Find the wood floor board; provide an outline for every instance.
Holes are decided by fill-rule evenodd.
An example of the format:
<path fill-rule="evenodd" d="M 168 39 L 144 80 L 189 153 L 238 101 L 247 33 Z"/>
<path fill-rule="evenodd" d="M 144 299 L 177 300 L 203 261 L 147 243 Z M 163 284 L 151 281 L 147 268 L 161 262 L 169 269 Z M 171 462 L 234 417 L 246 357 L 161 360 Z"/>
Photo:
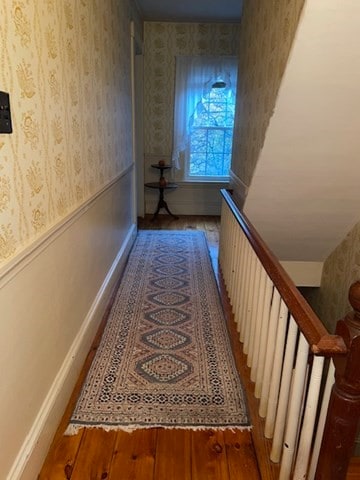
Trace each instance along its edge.
<path fill-rule="evenodd" d="M 156 454 L 154 475 L 154 479 L 159 480 L 190 480 L 195 477 L 191 477 L 191 433 L 189 430 L 179 429 L 159 429 L 157 436 Z"/>
<path fill-rule="evenodd" d="M 121 431 L 117 432 L 112 461 L 109 474 L 109 479 L 115 480 L 125 478 L 128 480 L 154 480 L 154 474 L 157 438 L 157 429 L 143 429 L 129 433 Z"/>
<path fill-rule="evenodd" d="M 73 471 L 78 452 L 84 432 L 82 429 L 77 435 L 69 436 L 60 436 L 57 442 L 55 442 L 54 447 L 50 451 L 43 468 L 37 480 L 69 480 Z"/>
<path fill-rule="evenodd" d="M 349 468 L 347 474 L 347 480 L 360 480 L 360 457 L 353 457 L 350 462 Z"/>
<path fill-rule="evenodd" d="M 71 480 L 83 480 L 88 479 L 90 480 L 105 479 L 109 478 L 109 474 L 116 438 L 116 431 L 110 431 L 108 432 L 102 429 L 85 429 L 85 430 L 81 444 L 71 476 Z"/>
<path fill-rule="evenodd" d="M 222 431 L 206 430 L 204 431 L 195 431 L 191 433 L 192 440 L 191 444 L 192 458 L 192 478 L 198 480 L 215 480 L 219 479 L 224 480 L 230 480 L 227 462 L 226 450 L 223 433 Z"/>
<path fill-rule="evenodd" d="M 224 438 L 230 479 L 245 480 L 251 479 L 254 480 L 261 480 L 260 472 L 259 471 L 257 461 L 252 442 L 252 436 L 250 431 L 245 432 L 236 430 L 234 431 L 226 430 L 224 433 Z"/>

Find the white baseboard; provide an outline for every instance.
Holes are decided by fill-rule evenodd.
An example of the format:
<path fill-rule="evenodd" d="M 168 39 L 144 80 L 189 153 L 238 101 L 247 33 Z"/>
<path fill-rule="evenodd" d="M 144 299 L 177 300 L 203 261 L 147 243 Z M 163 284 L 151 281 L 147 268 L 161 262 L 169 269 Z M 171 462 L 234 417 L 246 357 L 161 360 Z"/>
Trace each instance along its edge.
<path fill-rule="evenodd" d="M 178 202 L 174 202 L 170 205 L 169 201 L 169 207 L 171 211 L 174 215 L 201 215 L 208 216 L 206 215 L 215 216 L 220 216 L 221 212 L 221 203 L 209 204 L 190 205 Z M 148 202 L 146 206 L 146 214 L 152 214 L 156 211 L 157 207 L 157 203 L 153 202 Z M 165 209 L 161 209 L 158 215 L 168 215 Z"/>
<path fill-rule="evenodd" d="M 97 330 L 101 321 L 113 289 L 125 266 L 126 261 L 136 235 L 136 226 L 133 225 L 127 235 L 101 287 L 98 292 L 90 309 L 83 322 L 81 327 L 68 352 L 59 371 L 22 446 L 7 476 L 7 480 L 33 480 L 37 478 L 38 474 L 65 409 Z"/>

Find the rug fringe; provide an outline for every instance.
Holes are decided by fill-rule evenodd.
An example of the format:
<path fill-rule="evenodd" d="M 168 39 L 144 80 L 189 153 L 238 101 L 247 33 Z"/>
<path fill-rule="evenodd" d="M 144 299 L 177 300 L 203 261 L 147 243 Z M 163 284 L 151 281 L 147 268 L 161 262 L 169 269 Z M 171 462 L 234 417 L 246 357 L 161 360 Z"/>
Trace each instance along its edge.
<path fill-rule="evenodd" d="M 252 426 L 205 426 L 166 425 L 108 425 L 104 424 L 92 425 L 80 425 L 69 424 L 67 428 L 64 433 L 64 436 L 73 436 L 78 434 L 80 430 L 85 429 L 100 429 L 108 432 L 111 431 L 122 431 L 128 433 L 132 433 L 136 430 L 143 429 L 159 428 L 164 429 L 179 429 L 195 431 L 203 431 L 207 430 L 220 431 L 229 431 L 233 433 L 237 431 L 252 431 Z"/>

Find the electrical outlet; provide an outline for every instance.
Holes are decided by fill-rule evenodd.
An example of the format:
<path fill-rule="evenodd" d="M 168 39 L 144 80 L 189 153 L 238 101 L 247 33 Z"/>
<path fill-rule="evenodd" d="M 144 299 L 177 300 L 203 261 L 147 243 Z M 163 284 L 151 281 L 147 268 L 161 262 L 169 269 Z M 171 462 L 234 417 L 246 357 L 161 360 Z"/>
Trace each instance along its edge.
<path fill-rule="evenodd" d="M 0 92 L 0 134 L 3 133 L 8 133 L 6 134 L 12 133 L 12 125 L 11 120 L 10 105 L 9 94 L 5 92 Z"/>

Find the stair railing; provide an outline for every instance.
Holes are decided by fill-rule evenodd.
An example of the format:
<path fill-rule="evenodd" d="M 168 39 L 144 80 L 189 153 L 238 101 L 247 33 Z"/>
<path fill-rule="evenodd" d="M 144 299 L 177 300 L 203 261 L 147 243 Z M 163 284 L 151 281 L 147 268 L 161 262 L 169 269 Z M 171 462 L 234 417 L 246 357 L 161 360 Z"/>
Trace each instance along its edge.
<path fill-rule="evenodd" d="M 271 461 L 280 464 L 279 480 L 297 479 L 336 480 L 346 479 L 346 472 L 357 430 L 360 406 L 360 288 L 354 287 L 350 299 L 355 312 L 338 323 L 336 335 L 330 334 L 297 289 L 293 282 L 246 217 L 237 207 L 230 192 L 221 190 L 223 200 L 221 218 L 219 263 L 239 335 L 255 387 L 255 397 L 259 399 L 259 415 L 265 421 L 264 436 L 272 440 L 272 445 L 270 457 Z M 334 386 L 334 367 L 336 382 Z"/>

